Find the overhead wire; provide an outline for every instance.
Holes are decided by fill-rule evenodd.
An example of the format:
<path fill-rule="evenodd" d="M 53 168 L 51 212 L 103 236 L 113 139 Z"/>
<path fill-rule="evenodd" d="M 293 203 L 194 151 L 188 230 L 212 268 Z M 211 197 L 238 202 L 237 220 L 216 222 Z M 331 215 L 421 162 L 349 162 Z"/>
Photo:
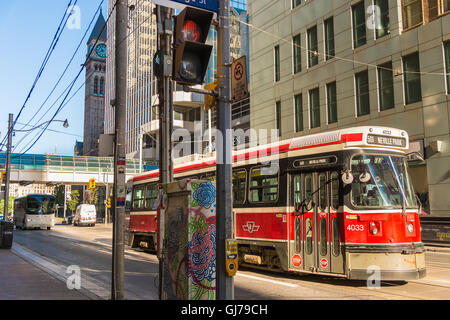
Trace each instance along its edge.
<path fill-rule="evenodd" d="M 70 7 L 76 5 L 78 1 L 77 0 L 72 4 L 72 0 L 70 0 L 65 11 L 63 16 L 59 24 L 56 32 L 53 38 L 49 48 L 41 65 L 38 72 L 25 101 L 22 106 L 18 114 L 15 118 L 11 127 L 9 128 L 7 133 L 2 140 L 0 144 L 1 149 L 6 143 L 7 137 L 11 134 L 14 127 L 17 121 L 21 115 L 35 88 L 44 71 L 51 56 L 54 51 L 65 28 L 60 29 L 63 25 L 67 24 L 68 19 L 70 18 L 73 12 L 68 13 Z"/>
<path fill-rule="evenodd" d="M 101 9 L 104 2 L 104 0 L 101 1 L 85 32 L 76 49 L 68 63 L 65 69 L 61 75 L 48 96 L 35 113 L 25 125 L 22 129 L 26 126 L 30 124 L 30 123 L 38 114 L 42 109 L 53 93 L 54 92 L 69 68 L 73 61 L 89 31 L 98 13 Z M 50 110 L 54 107 L 57 102 L 64 94 L 69 88 L 70 84 L 58 97 L 54 102 L 47 110 L 35 123 L 35 125 L 39 123 Z M 32 133 L 29 132 L 23 136 L 21 140 L 17 143 L 14 149 L 16 149 L 22 142 L 24 140 Z"/>
<path fill-rule="evenodd" d="M 51 123 L 62 109 L 65 105 L 65 103 L 70 93 L 79 77 L 85 68 L 87 63 L 89 60 L 92 54 L 93 50 L 90 50 L 80 70 L 73 81 L 72 81 L 66 94 L 63 100 L 58 108 L 43 130 L 30 146 L 25 151 L 21 152 L 20 153 L 20 154 L 16 156 L 19 157 L 26 153 L 37 143 L 48 128 Z M 116 0 L 116 1 L 103 27 L 99 33 L 101 34 L 103 33 L 112 14 L 117 5 L 118 1 L 119 0 Z M 93 46 L 95 48 L 99 40 L 98 38 L 97 38 Z"/>

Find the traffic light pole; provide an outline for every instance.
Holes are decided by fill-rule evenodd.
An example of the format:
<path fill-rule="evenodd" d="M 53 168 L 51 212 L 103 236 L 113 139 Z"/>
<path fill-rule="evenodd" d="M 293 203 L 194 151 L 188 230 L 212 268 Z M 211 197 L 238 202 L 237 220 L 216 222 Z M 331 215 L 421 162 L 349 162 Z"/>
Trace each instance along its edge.
<path fill-rule="evenodd" d="M 7 146 L 6 157 L 6 165 L 5 169 L 6 173 L 5 185 L 4 204 L 4 221 L 7 221 L 8 214 L 9 200 L 9 190 L 10 182 L 11 160 L 11 150 L 13 131 L 13 114 L 9 114 L 8 136 Z"/>
<path fill-rule="evenodd" d="M 128 38 L 128 0 L 117 0 L 116 11 L 116 20 L 115 24 L 116 28 L 115 61 L 115 129 L 114 172 L 114 206 L 113 247 L 112 279 L 111 300 L 124 300 L 124 234 L 125 212 L 126 184 L 126 156 L 125 139 L 127 78 L 127 41 L 120 41 Z"/>
<path fill-rule="evenodd" d="M 158 52 L 160 52 L 160 69 L 158 81 L 159 107 L 159 120 L 160 126 L 159 135 L 159 155 L 160 159 L 159 174 L 160 172 L 159 181 L 162 185 L 173 181 L 172 146 L 171 136 L 173 131 L 173 85 L 171 79 L 171 73 L 166 71 L 172 68 L 165 68 L 165 64 L 172 61 L 172 50 L 171 46 L 173 29 L 172 24 L 172 19 L 173 9 L 158 5 L 156 9 L 158 33 Z M 161 300 L 163 285 L 162 281 L 163 267 L 163 262 L 159 261 L 159 297 Z"/>
<path fill-rule="evenodd" d="M 233 144 L 231 127 L 231 81 L 230 34 L 230 0 L 219 0 L 218 42 L 218 88 L 219 92 L 217 114 L 218 122 L 217 126 L 222 135 L 223 146 L 218 145 L 216 149 L 217 159 L 217 201 L 216 214 L 217 228 L 216 283 L 216 300 L 234 300 L 234 282 L 233 277 L 228 276 L 226 269 L 225 244 L 227 239 L 232 239 L 233 236 L 232 231 L 232 198 L 232 150 Z"/>

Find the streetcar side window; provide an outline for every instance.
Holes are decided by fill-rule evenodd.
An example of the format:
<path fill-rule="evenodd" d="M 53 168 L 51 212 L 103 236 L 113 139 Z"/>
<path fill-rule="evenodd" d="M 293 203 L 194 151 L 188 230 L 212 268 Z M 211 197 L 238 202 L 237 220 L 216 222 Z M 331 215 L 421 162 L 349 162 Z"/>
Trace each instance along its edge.
<path fill-rule="evenodd" d="M 302 227 L 301 222 L 302 222 L 300 218 L 297 217 L 294 222 L 295 234 L 295 249 L 296 253 L 301 253 L 301 241 L 302 237 L 301 230 Z"/>
<path fill-rule="evenodd" d="M 313 251 L 313 237 L 312 222 L 311 218 L 307 218 L 305 222 L 305 228 L 306 246 L 306 254 L 310 255 Z"/>
<path fill-rule="evenodd" d="M 301 203 L 302 199 L 301 198 L 301 176 L 299 175 L 294 177 L 294 203 L 296 204 Z"/>
<path fill-rule="evenodd" d="M 320 221 L 320 252 L 321 256 L 326 256 L 327 254 L 327 222 L 325 218 L 321 218 Z"/>
<path fill-rule="evenodd" d="M 253 203 L 258 202 L 273 203 L 277 201 L 278 197 L 278 181 L 279 179 L 278 168 L 274 168 L 270 166 L 264 167 L 251 168 L 250 181 L 250 197 L 249 201 Z"/>
<path fill-rule="evenodd" d="M 133 209 L 143 209 L 144 207 L 144 193 L 145 187 L 143 186 L 138 186 L 134 188 L 133 193 Z"/>
<path fill-rule="evenodd" d="M 339 206 L 339 179 L 338 174 L 337 172 L 333 172 L 331 175 L 331 187 L 332 199 L 331 197 L 332 204 L 332 208 L 336 210 L 338 210 Z"/>
<path fill-rule="evenodd" d="M 325 210 L 327 209 L 326 196 L 326 175 L 324 174 L 320 174 L 319 177 L 319 208 L 324 211 Z"/>
<path fill-rule="evenodd" d="M 246 190 L 246 181 L 247 175 L 245 170 L 240 170 L 238 171 L 234 171 L 233 174 L 232 178 L 233 194 L 233 203 L 236 204 L 242 204 L 245 202 Z"/>
<path fill-rule="evenodd" d="M 308 202 L 312 201 L 312 176 L 311 174 L 307 174 L 306 176 L 305 174 L 305 201 Z"/>
<path fill-rule="evenodd" d="M 145 208 L 148 209 L 153 209 L 154 207 L 154 205 L 158 197 L 158 188 L 157 184 L 149 184 L 146 186 L 145 201 Z"/>
<path fill-rule="evenodd" d="M 338 218 L 334 218 L 332 222 L 332 226 L 333 242 L 332 248 L 333 254 L 336 257 L 340 255 L 340 227 L 339 220 Z"/>

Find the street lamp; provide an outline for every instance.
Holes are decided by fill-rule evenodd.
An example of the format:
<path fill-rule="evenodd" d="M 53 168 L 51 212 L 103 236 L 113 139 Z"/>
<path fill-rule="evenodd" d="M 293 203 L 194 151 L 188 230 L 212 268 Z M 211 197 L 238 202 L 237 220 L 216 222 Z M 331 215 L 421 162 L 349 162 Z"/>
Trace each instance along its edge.
<path fill-rule="evenodd" d="M 12 138 L 15 132 L 30 132 L 53 122 L 62 122 L 64 128 L 68 128 L 69 126 L 68 120 L 53 120 L 47 121 L 29 129 L 24 129 L 20 130 L 14 129 L 13 115 L 11 113 L 9 116 L 9 126 L 7 146 L 6 157 L 6 164 L 5 168 L 6 174 L 5 184 L 4 205 L 4 215 L 3 215 L 5 222 L 8 215 L 9 195 L 10 175 L 11 167 L 10 169 L 11 163 L 11 154 Z M 23 126 L 29 126 L 27 123 Z"/>
<path fill-rule="evenodd" d="M 18 129 L 13 129 L 14 132 L 29 132 L 37 129 L 47 124 L 54 122 L 59 122 L 63 123 L 63 127 L 68 129 L 69 125 L 67 118 L 66 120 L 53 120 L 47 121 L 36 126 L 32 128 L 28 129 L 16 130 Z M 26 125 L 24 126 L 28 126 L 30 125 Z"/>

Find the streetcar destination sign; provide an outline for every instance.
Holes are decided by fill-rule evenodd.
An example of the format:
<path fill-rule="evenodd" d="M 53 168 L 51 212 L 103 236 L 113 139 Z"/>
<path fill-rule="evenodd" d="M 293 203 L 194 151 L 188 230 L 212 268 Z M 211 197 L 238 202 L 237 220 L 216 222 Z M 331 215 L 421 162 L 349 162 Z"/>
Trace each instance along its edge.
<path fill-rule="evenodd" d="M 384 145 L 386 146 L 405 147 L 407 143 L 405 138 L 393 137 L 378 135 L 369 134 L 367 138 L 367 143 L 369 144 Z"/>
<path fill-rule="evenodd" d="M 219 9 L 219 1 L 217 0 L 171 0 L 171 1 L 198 8 L 213 12 L 218 13 Z"/>

